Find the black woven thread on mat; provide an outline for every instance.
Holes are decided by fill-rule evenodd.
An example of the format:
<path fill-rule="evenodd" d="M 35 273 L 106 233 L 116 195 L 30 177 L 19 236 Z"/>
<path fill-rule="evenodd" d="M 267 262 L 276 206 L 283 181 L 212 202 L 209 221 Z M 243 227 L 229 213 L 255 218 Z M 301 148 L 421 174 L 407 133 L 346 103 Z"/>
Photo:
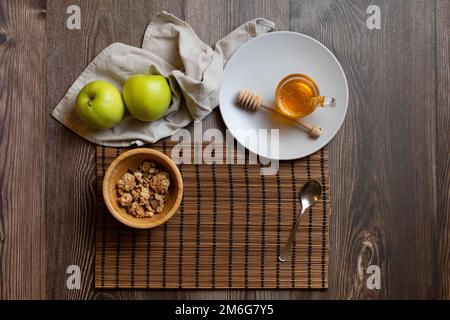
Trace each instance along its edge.
<path fill-rule="evenodd" d="M 293 225 L 295 224 L 297 215 L 297 203 L 296 186 L 295 165 L 295 161 L 291 161 L 290 164 L 291 173 L 292 191 L 292 211 L 293 209 L 292 216 L 292 221 Z M 295 273 L 296 251 L 296 241 L 294 241 L 293 244 L 291 262 L 291 287 L 295 289 Z"/>
<path fill-rule="evenodd" d="M 136 256 L 136 250 L 135 252 L 136 244 L 136 232 L 133 228 L 132 233 L 132 243 L 131 262 L 131 266 L 130 279 L 131 287 L 134 288 L 135 284 L 135 274 Z"/>
<path fill-rule="evenodd" d="M 265 235 L 266 213 L 266 192 L 265 179 L 264 175 L 260 174 L 261 179 L 261 183 L 262 201 L 262 211 L 261 232 L 261 251 L 260 272 L 260 282 L 261 288 L 264 288 L 264 280 L 265 272 L 264 274 L 265 265 L 264 267 L 265 251 Z"/>
<path fill-rule="evenodd" d="M 162 270 L 162 287 L 166 289 L 167 277 L 167 227 L 167 223 L 163 223 L 163 248 L 162 265 L 163 269 Z M 166 154 L 167 148 L 166 141 L 162 141 L 162 150 L 164 154 Z"/>
<path fill-rule="evenodd" d="M 106 247 L 106 216 L 107 214 L 105 205 L 103 205 L 102 216 L 102 243 L 101 264 L 101 285 L 102 289 L 104 287 L 105 269 L 105 259 L 106 251 L 105 253 Z M 105 148 L 103 145 L 101 148 L 102 151 L 101 154 L 102 173 L 101 177 L 104 177 L 106 169 L 105 152 Z M 98 193 L 98 188 L 97 191 Z"/>
<path fill-rule="evenodd" d="M 246 152 L 246 155 L 244 165 L 244 171 L 246 195 L 246 205 L 245 228 L 245 234 L 244 243 L 245 247 L 244 252 L 244 287 L 248 289 L 248 265 L 249 243 L 249 236 L 250 210 L 250 191 L 249 186 L 248 163 L 248 155 Z"/>
<path fill-rule="evenodd" d="M 116 257 L 115 276 L 115 287 L 119 289 L 120 281 L 120 257 L 121 245 L 120 247 L 121 242 L 120 237 L 121 239 L 121 227 L 119 223 L 117 223 L 116 246 Z M 120 155 L 120 149 L 116 147 L 116 157 Z"/>
<path fill-rule="evenodd" d="M 324 152 L 323 147 L 320 152 L 320 166 L 321 170 L 322 190 L 322 240 L 321 263 L 322 286 L 322 288 L 325 288 L 325 261 L 326 241 L 326 227 L 327 219 L 326 214 L 327 210 L 326 203 L 326 182 L 324 168 Z"/>
<path fill-rule="evenodd" d="M 230 216 L 229 229 L 229 239 L 228 260 L 228 287 L 232 288 L 232 262 L 233 234 L 233 230 L 234 208 L 234 203 L 233 185 L 232 168 L 231 164 L 228 164 L 228 171 L 229 187 L 230 207 L 229 218 Z"/>
<path fill-rule="evenodd" d="M 199 273 L 200 245 L 200 226 L 201 228 L 200 222 L 201 200 L 200 180 L 199 165 L 195 163 L 196 185 L 196 193 L 197 211 L 196 220 L 197 218 L 196 225 L 196 239 L 195 262 L 195 285 L 197 289 L 199 286 Z"/>
<path fill-rule="evenodd" d="M 277 253 L 275 258 L 276 260 L 276 288 L 279 288 L 280 284 L 280 262 L 279 260 L 281 240 L 280 238 L 281 228 L 281 198 L 280 177 L 279 172 L 278 170 L 276 175 L 277 195 L 277 236 L 276 240 L 277 246 Z"/>
<path fill-rule="evenodd" d="M 151 244 L 151 233 L 150 229 L 147 230 L 146 239 L 147 243 L 146 252 L 146 288 L 150 288 L 150 268 Z"/>
<path fill-rule="evenodd" d="M 212 231 L 212 249 L 211 272 L 211 279 L 212 283 L 211 284 L 213 289 L 215 288 L 216 274 L 215 276 L 216 260 L 216 239 L 217 217 L 217 196 L 216 165 L 215 160 L 211 166 L 213 193 L 212 220 L 213 218 Z M 215 149 L 212 152 L 212 157 L 215 157 Z"/>
<path fill-rule="evenodd" d="M 180 215 L 179 236 L 179 250 L 178 271 L 178 287 L 182 289 L 183 269 L 183 250 L 184 252 L 183 241 L 184 241 L 183 237 L 184 229 L 183 231 L 184 223 L 184 199 L 181 200 L 180 206 L 179 217 Z M 183 165 L 181 162 L 179 165 L 179 170 L 181 175 L 183 175 Z"/>
<path fill-rule="evenodd" d="M 309 208 L 308 217 L 308 241 L 307 262 L 307 281 L 308 289 L 312 288 L 311 287 L 311 267 L 312 247 L 312 208 Z M 311 179 L 310 161 L 310 157 L 308 155 L 307 160 L 307 176 L 308 180 Z"/>

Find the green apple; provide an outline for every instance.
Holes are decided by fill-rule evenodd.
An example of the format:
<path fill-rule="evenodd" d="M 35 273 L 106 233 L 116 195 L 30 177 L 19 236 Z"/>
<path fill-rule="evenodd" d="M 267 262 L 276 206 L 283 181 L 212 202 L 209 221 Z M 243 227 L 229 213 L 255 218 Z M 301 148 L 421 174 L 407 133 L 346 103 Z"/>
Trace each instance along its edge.
<path fill-rule="evenodd" d="M 106 81 L 98 80 L 89 83 L 82 88 L 76 99 L 76 113 L 85 125 L 97 129 L 107 129 L 112 127 L 119 123 L 123 119 L 125 112 L 125 107 L 121 94 L 114 85 Z"/>
<path fill-rule="evenodd" d="M 167 79 L 160 75 L 134 75 L 127 79 L 123 88 L 123 97 L 128 111 L 137 119 L 143 121 L 151 121 L 161 118 L 167 110 L 171 101 L 171 92 Z"/>

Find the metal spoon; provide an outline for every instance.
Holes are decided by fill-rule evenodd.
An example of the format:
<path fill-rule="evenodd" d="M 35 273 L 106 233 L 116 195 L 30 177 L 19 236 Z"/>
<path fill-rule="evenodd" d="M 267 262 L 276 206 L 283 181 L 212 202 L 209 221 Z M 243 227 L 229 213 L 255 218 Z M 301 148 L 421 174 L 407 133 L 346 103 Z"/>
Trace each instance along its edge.
<path fill-rule="evenodd" d="M 296 219 L 296 221 L 290 233 L 289 237 L 287 241 L 284 245 L 278 258 L 282 262 L 287 261 L 288 255 L 290 251 L 292 243 L 295 239 L 296 231 L 299 225 L 301 218 L 306 210 L 310 207 L 314 205 L 319 199 L 322 191 L 322 187 L 320 183 L 316 180 L 308 180 L 303 186 L 301 190 L 299 195 L 301 203 L 301 210 Z"/>

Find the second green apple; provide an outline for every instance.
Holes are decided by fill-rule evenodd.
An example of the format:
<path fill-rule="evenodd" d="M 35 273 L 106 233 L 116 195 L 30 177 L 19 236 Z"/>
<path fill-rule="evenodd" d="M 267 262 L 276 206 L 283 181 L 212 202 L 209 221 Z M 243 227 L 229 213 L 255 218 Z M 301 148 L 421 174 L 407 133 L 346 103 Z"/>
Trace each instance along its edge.
<path fill-rule="evenodd" d="M 167 79 L 160 75 L 142 75 L 144 74 L 131 76 L 124 84 L 122 93 L 126 107 L 133 117 L 142 121 L 150 121 L 159 119 L 166 113 L 171 101 L 171 92 Z"/>

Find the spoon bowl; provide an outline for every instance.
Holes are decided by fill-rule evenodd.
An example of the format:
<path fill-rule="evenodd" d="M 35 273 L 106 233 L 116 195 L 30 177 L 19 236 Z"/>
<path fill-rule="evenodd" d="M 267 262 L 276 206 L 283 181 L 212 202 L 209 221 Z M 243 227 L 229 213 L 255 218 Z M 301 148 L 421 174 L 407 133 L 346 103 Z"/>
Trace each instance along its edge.
<path fill-rule="evenodd" d="M 299 197 L 302 205 L 302 209 L 305 208 L 305 209 L 311 206 L 317 202 L 320 198 L 322 191 L 322 185 L 316 180 L 309 180 L 308 182 L 304 184 L 299 194 Z"/>

